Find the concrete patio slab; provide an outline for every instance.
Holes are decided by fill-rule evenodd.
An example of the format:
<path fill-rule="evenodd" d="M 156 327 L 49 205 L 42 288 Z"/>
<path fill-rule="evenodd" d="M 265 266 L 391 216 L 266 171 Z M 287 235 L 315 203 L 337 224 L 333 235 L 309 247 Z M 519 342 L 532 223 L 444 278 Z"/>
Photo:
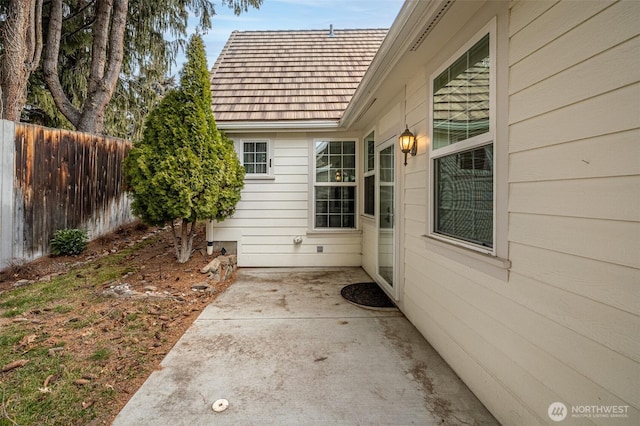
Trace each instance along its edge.
<path fill-rule="evenodd" d="M 359 308 L 345 301 L 340 295 L 340 289 L 347 284 L 371 280 L 361 268 L 324 269 L 279 269 L 241 269 L 234 284 L 212 304 L 208 306 L 162 362 L 160 370 L 153 373 L 115 419 L 114 425 L 386 425 L 497 424 L 495 420 L 441 358 L 399 311 L 378 311 Z M 218 399 L 227 399 L 230 405 L 224 412 L 214 412 L 211 405 Z"/>

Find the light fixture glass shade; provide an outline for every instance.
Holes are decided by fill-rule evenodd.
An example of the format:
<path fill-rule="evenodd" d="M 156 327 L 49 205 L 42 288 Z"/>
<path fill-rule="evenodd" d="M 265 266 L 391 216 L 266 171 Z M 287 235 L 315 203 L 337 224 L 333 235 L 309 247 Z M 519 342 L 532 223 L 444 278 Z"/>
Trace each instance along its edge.
<path fill-rule="evenodd" d="M 415 136 L 406 128 L 404 132 L 399 136 L 399 143 L 401 151 L 406 154 L 410 152 L 414 146 L 415 142 Z"/>

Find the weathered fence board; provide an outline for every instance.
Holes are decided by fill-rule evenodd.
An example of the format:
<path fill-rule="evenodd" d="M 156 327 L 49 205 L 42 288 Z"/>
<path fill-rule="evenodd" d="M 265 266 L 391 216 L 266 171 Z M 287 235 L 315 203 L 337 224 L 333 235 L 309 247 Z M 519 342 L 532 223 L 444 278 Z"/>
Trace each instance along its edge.
<path fill-rule="evenodd" d="M 11 257 L 7 257 L 6 249 L 0 258 L 0 267 L 4 266 L 13 259 L 33 259 L 48 253 L 50 240 L 56 230 L 64 228 L 78 228 L 87 230 L 91 239 L 104 234 L 133 219 L 124 187 L 122 165 L 131 144 L 127 141 L 113 138 L 19 123 L 15 123 L 15 134 L 3 133 L 3 153 L 11 147 L 14 159 L 11 165 L 6 163 L 3 156 L 3 169 L 2 176 L 6 175 L 5 167 L 13 166 L 11 192 L 5 192 L 4 179 L 2 183 L 2 203 L 9 202 L 13 203 L 13 236 Z M 3 208 L 2 240 L 6 237 Z"/>
<path fill-rule="evenodd" d="M 14 227 L 14 207 L 13 192 L 14 170 L 14 158 L 15 150 L 14 145 L 15 123 L 4 120 L 0 120 L 0 222 L 0 268 L 4 259 L 11 259 L 13 255 Z"/>

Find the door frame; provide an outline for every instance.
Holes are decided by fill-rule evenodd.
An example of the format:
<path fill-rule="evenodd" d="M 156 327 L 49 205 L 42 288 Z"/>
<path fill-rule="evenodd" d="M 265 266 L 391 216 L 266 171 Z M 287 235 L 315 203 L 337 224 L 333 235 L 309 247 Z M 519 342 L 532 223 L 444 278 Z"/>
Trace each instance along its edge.
<path fill-rule="evenodd" d="M 399 200 L 398 181 L 398 157 L 395 147 L 396 136 L 394 135 L 382 142 L 375 145 L 375 168 L 376 172 L 375 185 L 375 195 L 376 239 L 375 280 L 386 293 L 396 301 L 399 301 L 399 279 L 400 275 L 398 269 L 400 264 L 399 259 L 400 245 L 399 247 L 400 238 L 398 215 Z M 379 244 L 380 246 L 380 223 L 382 215 L 380 211 L 380 185 L 381 179 L 380 156 L 380 152 L 390 147 L 393 148 L 394 159 L 393 192 L 393 233 L 392 246 L 393 250 L 392 261 L 392 280 L 393 282 L 391 286 L 379 273 L 380 263 Z"/>

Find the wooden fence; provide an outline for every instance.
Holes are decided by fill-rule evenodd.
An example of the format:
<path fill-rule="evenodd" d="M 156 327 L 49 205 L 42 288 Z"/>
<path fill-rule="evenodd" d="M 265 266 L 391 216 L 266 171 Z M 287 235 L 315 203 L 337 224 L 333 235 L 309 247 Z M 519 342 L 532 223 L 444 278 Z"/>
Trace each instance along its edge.
<path fill-rule="evenodd" d="M 64 228 L 78 228 L 87 230 L 91 239 L 107 233 L 133 220 L 130 210 L 129 200 L 124 190 L 122 163 L 131 145 L 129 141 L 102 136 L 11 122 L 0 120 L 0 236 L 0 269 L 14 261 L 34 259 L 48 253 L 50 240 L 56 230 Z"/>

